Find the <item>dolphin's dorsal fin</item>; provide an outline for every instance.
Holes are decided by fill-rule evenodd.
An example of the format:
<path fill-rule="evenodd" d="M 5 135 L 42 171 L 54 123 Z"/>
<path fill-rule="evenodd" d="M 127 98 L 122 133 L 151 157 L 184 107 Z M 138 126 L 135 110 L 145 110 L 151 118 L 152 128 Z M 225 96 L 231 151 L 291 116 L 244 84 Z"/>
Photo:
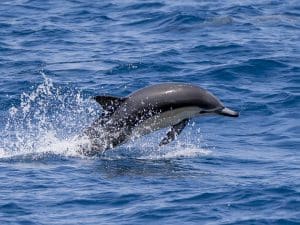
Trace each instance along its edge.
<path fill-rule="evenodd" d="M 189 119 L 184 119 L 177 124 L 173 125 L 169 131 L 168 131 L 166 135 L 161 141 L 159 145 L 160 146 L 165 145 L 173 141 L 182 131 L 188 123 L 189 121 Z"/>
<path fill-rule="evenodd" d="M 104 110 L 109 112 L 112 113 L 127 99 L 124 97 L 109 96 L 105 95 L 107 96 L 96 96 L 92 98 L 101 105 Z"/>

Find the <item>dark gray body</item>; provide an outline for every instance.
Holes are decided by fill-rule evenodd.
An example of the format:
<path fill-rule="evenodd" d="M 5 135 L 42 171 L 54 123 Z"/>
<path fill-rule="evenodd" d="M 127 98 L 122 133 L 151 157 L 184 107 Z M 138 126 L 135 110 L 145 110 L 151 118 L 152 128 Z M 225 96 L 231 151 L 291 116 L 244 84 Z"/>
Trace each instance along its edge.
<path fill-rule="evenodd" d="M 135 92 L 124 98 L 109 96 L 96 96 L 94 99 L 104 108 L 104 114 L 89 127 L 85 132 L 91 141 L 93 147 L 84 154 L 92 155 L 103 152 L 104 150 L 112 148 L 125 142 L 133 135 L 137 136 L 144 135 L 159 129 L 167 127 L 172 127 L 165 138 L 161 141 L 160 145 L 166 144 L 173 140 L 183 129 L 190 118 L 211 113 L 234 117 L 238 117 L 238 113 L 227 108 L 213 95 L 204 89 L 194 85 L 177 83 L 164 83 L 145 87 Z"/>

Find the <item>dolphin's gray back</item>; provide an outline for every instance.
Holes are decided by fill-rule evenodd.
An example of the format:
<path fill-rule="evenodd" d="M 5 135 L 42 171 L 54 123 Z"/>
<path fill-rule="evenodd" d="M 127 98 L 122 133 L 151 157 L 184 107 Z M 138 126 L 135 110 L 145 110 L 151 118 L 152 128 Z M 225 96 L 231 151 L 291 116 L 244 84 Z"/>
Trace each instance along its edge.
<path fill-rule="evenodd" d="M 139 104 L 140 101 L 144 101 L 146 103 L 155 105 L 160 108 L 172 106 L 176 108 L 177 107 L 181 107 L 194 105 L 202 108 L 209 109 L 213 109 L 217 107 L 222 105 L 218 99 L 209 92 L 202 88 L 190 84 L 168 83 L 160 84 L 150 86 L 139 90 L 135 92 L 128 96 L 130 101 L 131 99 L 135 103 Z M 201 101 L 198 100 L 201 99 Z"/>
<path fill-rule="evenodd" d="M 158 113 L 163 113 L 163 112 L 180 108 L 193 106 L 198 107 L 206 111 L 213 110 L 220 108 L 223 108 L 223 104 L 213 95 L 209 92 L 204 89 L 194 85 L 177 83 L 166 83 L 162 84 L 158 84 L 146 87 L 139 90 L 129 95 L 126 100 L 115 112 L 111 118 L 117 121 L 121 121 L 125 118 L 128 119 L 126 123 L 133 124 L 139 121 L 146 119 Z"/>

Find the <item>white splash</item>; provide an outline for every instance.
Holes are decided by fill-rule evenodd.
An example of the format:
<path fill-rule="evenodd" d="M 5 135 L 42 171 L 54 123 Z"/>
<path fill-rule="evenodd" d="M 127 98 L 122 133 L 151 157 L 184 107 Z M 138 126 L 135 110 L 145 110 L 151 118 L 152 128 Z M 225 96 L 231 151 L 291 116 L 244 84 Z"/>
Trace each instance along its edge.
<path fill-rule="evenodd" d="M 46 77 L 44 73 L 41 73 L 44 80 L 42 84 L 38 85 L 36 89 L 30 93 L 22 93 L 20 106 L 14 106 L 9 109 L 8 114 L 7 122 L 1 134 L 0 147 L 0 158 L 12 157 L 29 154 L 41 154 L 48 153 L 69 156 L 80 156 L 78 149 L 80 145 L 84 144 L 87 140 L 78 137 L 82 130 L 93 121 L 98 113 L 99 108 L 88 99 L 84 99 L 81 92 L 67 87 L 57 87 L 53 84 L 52 80 Z"/>
<path fill-rule="evenodd" d="M 195 130 L 195 123 L 189 124 L 191 129 L 187 128 L 175 141 L 167 145 L 159 147 L 159 143 L 161 139 L 166 133 L 166 129 L 152 133 L 152 134 L 132 140 L 128 143 L 121 147 L 119 151 L 125 151 L 125 157 L 130 157 L 132 154 L 136 159 L 149 160 L 161 160 L 181 158 L 190 158 L 207 156 L 212 154 L 212 152 L 207 146 L 203 145 L 204 141 L 199 128 Z M 113 152 L 107 151 L 105 155 L 108 157 L 115 157 Z"/>
<path fill-rule="evenodd" d="M 184 157 L 187 158 L 191 158 L 199 156 L 206 156 L 211 154 L 212 152 L 211 150 L 203 148 L 201 148 L 197 146 L 192 144 L 186 145 L 179 144 L 174 147 L 173 151 L 170 151 L 163 155 L 163 158 L 169 159 L 174 158 L 180 158 Z"/>

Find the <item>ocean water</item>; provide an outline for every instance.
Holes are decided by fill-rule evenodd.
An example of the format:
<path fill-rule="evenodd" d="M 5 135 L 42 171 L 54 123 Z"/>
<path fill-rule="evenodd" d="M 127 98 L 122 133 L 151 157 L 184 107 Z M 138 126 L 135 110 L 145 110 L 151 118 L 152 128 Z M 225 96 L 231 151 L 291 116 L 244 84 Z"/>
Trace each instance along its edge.
<path fill-rule="evenodd" d="M 300 224 L 300 75 L 300 1 L 253 0 L 239 1 L 157 1 L 144 1 L 130 0 L 118 1 L 50 0 L 1 0 L 0 5 L 0 175 L 0 224 L 278 224 Z M 161 148 L 157 145 L 167 130 L 159 131 L 121 146 L 98 157 L 86 157 L 78 154 L 78 136 L 101 112 L 101 108 L 90 98 L 95 95 L 104 94 L 124 96 L 142 87 L 163 82 L 179 82 L 192 83 L 208 89 L 222 100 L 225 105 L 240 112 L 240 118 L 229 118 L 213 116 L 193 119 L 175 142 Z"/>

